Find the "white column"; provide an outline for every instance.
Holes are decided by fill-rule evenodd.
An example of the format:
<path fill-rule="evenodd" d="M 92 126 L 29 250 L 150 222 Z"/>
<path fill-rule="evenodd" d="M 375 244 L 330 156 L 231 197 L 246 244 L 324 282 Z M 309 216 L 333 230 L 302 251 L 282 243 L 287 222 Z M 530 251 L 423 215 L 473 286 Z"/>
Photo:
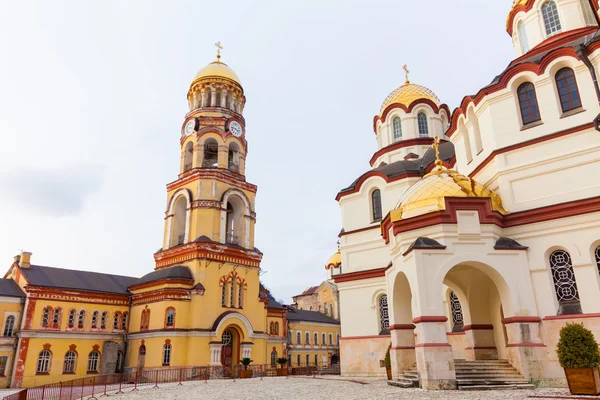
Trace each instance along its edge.
<path fill-rule="evenodd" d="M 210 348 L 211 358 L 210 365 L 213 366 L 221 366 L 221 355 L 222 343 L 220 342 L 213 342 L 215 343 L 210 343 Z"/>

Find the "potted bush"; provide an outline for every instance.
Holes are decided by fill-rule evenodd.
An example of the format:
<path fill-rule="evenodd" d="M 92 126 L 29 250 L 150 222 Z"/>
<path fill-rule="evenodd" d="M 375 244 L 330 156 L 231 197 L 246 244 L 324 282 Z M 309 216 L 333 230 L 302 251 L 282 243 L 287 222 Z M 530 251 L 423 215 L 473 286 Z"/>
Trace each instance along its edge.
<path fill-rule="evenodd" d="M 288 375 L 288 371 L 286 365 L 288 361 L 287 358 L 282 358 L 284 357 L 280 358 L 277 358 L 277 362 L 280 366 L 279 370 L 278 368 L 277 371 L 277 376 L 286 376 Z"/>
<path fill-rule="evenodd" d="M 247 378 L 251 378 L 252 376 L 252 369 L 248 369 L 248 366 L 254 361 L 249 358 L 241 358 L 240 363 L 244 366 L 244 370 L 240 370 L 240 378 L 242 379 Z"/>
<path fill-rule="evenodd" d="M 598 345 L 591 331 L 587 329 L 581 324 L 568 324 L 560 330 L 560 338 L 557 347 L 557 353 L 560 365 L 564 370 L 571 394 L 582 395 L 580 394 L 592 395 L 596 395 L 600 394 L 600 376 L 598 371 L 598 367 L 600 362 L 600 354 L 598 349 Z"/>
<path fill-rule="evenodd" d="M 386 370 L 387 378 L 388 380 L 392 380 L 391 360 L 390 353 L 392 345 L 391 343 L 390 343 L 387 349 L 384 360 L 384 365 Z"/>

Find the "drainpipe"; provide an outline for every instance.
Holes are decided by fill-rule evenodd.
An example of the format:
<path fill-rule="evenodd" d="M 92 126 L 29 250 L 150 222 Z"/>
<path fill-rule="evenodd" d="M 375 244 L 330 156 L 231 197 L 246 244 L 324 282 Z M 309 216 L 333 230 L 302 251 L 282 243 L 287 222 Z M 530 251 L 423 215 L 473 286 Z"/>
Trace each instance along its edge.
<path fill-rule="evenodd" d="M 598 81 L 597 75 L 595 69 L 590 60 L 586 52 L 586 45 L 582 43 L 577 50 L 577 54 L 583 62 L 588 68 L 590 72 L 596 93 L 599 104 L 600 104 L 600 87 Z M 594 120 L 594 125 L 596 130 L 600 132 L 600 113 Z"/>

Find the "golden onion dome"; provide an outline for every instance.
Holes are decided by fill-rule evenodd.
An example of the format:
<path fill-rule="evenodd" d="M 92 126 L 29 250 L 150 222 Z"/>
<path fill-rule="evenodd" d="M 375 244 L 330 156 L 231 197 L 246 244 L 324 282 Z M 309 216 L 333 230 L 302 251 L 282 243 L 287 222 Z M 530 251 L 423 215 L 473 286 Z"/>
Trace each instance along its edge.
<path fill-rule="evenodd" d="M 432 101 L 438 107 L 441 103 L 439 99 L 434 92 L 427 88 L 416 84 L 412 84 L 407 79 L 407 82 L 392 92 L 385 100 L 381 108 L 381 114 L 389 106 L 393 104 L 400 104 L 409 107 L 415 100 L 426 99 Z"/>
<path fill-rule="evenodd" d="M 235 72 L 226 64 L 220 61 L 220 56 L 218 56 L 216 61 L 209 64 L 200 70 L 196 75 L 193 82 L 205 78 L 223 78 L 228 79 L 236 83 L 241 86 L 241 82 Z"/>
<path fill-rule="evenodd" d="M 446 206 L 445 201 L 445 197 L 480 198 L 490 198 L 492 209 L 503 214 L 507 214 L 502 205 L 502 201 L 496 193 L 484 187 L 470 178 L 460 174 L 456 171 L 443 168 L 440 163 L 435 163 L 439 166 L 428 174 L 421 180 L 409 188 L 401 197 L 394 210 L 391 211 L 391 215 L 392 221 L 398 221 L 433 212 L 444 210 Z"/>
<path fill-rule="evenodd" d="M 331 256 L 327 263 L 325 268 L 327 269 L 334 268 L 338 268 L 341 264 L 342 260 L 341 257 L 341 253 L 339 249 L 338 250 L 338 251 Z"/>

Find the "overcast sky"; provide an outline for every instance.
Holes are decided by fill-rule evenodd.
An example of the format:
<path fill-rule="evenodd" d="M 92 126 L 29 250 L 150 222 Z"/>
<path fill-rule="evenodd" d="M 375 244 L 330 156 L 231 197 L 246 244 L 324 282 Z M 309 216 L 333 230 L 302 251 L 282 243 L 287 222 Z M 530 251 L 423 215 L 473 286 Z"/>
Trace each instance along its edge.
<path fill-rule="evenodd" d="M 33 264 L 139 276 L 154 270 L 153 253 L 162 246 L 167 183 L 175 180 L 179 171 L 179 133 L 187 108 L 186 93 L 196 72 L 214 59 L 216 40 L 224 45 L 222 60 L 235 70 L 243 84 L 247 100 L 245 112 L 249 145 L 246 180 L 258 185 L 256 246 L 264 252 L 262 280 L 276 298 L 289 301 L 291 296 L 325 279 L 324 263 L 335 250 L 342 217 L 334 195 L 369 168 L 368 161 L 377 148 L 371 122 L 386 96 L 405 81 L 401 65 L 409 64 L 412 82 L 429 87 L 453 110 L 465 95 L 475 93 L 505 68 L 515 54 L 504 24 L 513 0 L 416 0 L 184 1 L 118 1 L 0 0 L 0 262 L 6 271 L 21 249 L 33 252 Z"/>

